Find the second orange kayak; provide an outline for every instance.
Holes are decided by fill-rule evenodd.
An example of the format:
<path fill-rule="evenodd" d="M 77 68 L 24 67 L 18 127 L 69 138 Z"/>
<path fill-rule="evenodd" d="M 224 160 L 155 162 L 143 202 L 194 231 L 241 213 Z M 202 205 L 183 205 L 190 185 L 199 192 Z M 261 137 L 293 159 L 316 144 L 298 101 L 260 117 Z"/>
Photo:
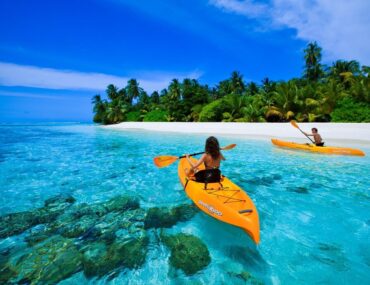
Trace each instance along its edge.
<path fill-rule="evenodd" d="M 365 156 L 364 152 L 358 149 L 339 147 L 326 146 L 320 147 L 313 144 L 303 144 L 291 142 L 284 141 L 276 139 L 271 139 L 272 143 L 277 146 L 287 148 L 295 149 L 314 152 L 329 154 L 344 155 L 361 156 Z"/>

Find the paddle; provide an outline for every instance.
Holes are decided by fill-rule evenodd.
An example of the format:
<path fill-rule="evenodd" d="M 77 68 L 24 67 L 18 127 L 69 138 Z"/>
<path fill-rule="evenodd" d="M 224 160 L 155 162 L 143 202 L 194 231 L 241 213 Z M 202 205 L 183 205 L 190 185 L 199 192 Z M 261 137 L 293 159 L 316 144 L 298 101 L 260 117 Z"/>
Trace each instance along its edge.
<path fill-rule="evenodd" d="M 302 131 L 294 120 L 293 120 L 289 122 L 291 123 L 291 125 L 296 128 L 300 130 L 302 134 L 303 133 L 314 145 L 316 143 L 311 139 Z"/>
<path fill-rule="evenodd" d="M 186 155 L 181 156 L 177 157 L 177 156 L 164 155 L 162 156 L 158 156 L 154 158 L 154 164 L 158 167 L 160 168 L 165 167 L 173 163 L 179 159 L 186 157 Z M 230 144 L 230 145 L 220 148 L 222 150 L 228 150 L 232 149 L 237 145 L 235 144 Z M 193 156 L 205 153 L 206 152 L 199 152 L 197 153 L 189 154 L 189 156 Z"/>

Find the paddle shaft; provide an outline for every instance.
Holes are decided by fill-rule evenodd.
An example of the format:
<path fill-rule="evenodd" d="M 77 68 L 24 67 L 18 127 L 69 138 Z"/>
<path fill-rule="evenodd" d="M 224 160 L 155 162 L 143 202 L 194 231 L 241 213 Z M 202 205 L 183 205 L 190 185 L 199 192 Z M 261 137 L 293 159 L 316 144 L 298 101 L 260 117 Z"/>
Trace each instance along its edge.
<path fill-rule="evenodd" d="M 173 163 L 179 159 L 184 158 L 187 156 L 185 155 L 179 157 L 173 156 L 164 155 L 166 156 L 159 156 L 154 158 L 154 164 L 158 167 L 164 167 L 169 165 Z M 232 149 L 237 145 L 235 144 L 230 144 L 230 145 L 220 148 L 220 150 L 228 150 Z M 193 153 L 194 154 L 189 154 L 189 156 L 194 156 L 196 155 L 205 153 L 204 150 L 203 152 Z"/>
<path fill-rule="evenodd" d="M 228 150 L 233 148 L 237 145 L 236 144 L 233 144 L 220 148 L 220 150 Z M 201 154 L 204 154 L 205 152 L 204 150 L 203 152 L 193 153 L 194 154 L 189 154 L 189 156 L 193 156 Z M 184 158 L 187 156 L 185 155 L 178 157 L 178 159 Z"/>
<path fill-rule="evenodd" d="M 189 156 L 193 156 L 201 154 L 204 154 L 206 152 L 199 152 L 197 153 L 189 154 Z M 184 158 L 187 156 L 185 155 L 178 157 L 178 159 Z"/>

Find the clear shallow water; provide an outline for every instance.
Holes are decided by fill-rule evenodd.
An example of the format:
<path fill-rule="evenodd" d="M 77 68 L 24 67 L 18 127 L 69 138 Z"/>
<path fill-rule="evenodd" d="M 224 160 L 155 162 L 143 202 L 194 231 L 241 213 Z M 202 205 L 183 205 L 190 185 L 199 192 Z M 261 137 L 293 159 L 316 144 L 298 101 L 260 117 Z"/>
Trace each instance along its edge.
<path fill-rule="evenodd" d="M 74 284 L 78 282 L 98 284 L 108 283 L 115 284 L 186 284 L 190 282 L 205 284 L 243 284 L 242 280 L 230 276 L 229 272 L 247 271 L 266 284 L 365 284 L 370 282 L 370 148 L 360 147 L 367 153 L 367 157 L 331 156 L 278 149 L 267 141 L 246 139 L 229 136 L 218 136 L 222 145 L 237 143 L 237 148 L 223 153 L 228 160 L 223 163 L 222 172 L 247 191 L 259 211 L 261 227 L 261 244 L 256 248 L 244 232 L 234 227 L 221 223 L 202 213 L 198 214 L 190 221 L 178 224 L 165 232 L 171 233 L 190 233 L 201 238 L 209 249 L 212 261 L 206 269 L 190 278 L 173 271 L 168 264 L 169 252 L 159 241 L 155 230 L 150 233 L 150 244 L 146 264 L 138 270 L 123 271 L 113 279 L 86 279 L 82 273 L 77 273 L 60 284 Z M 158 170 L 152 163 L 153 157 L 162 154 L 180 155 L 184 153 L 202 151 L 206 136 L 196 135 L 189 136 L 177 134 L 138 131 L 118 132 L 90 125 L 39 125 L 0 127 L 0 215 L 41 207 L 46 199 L 61 193 L 67 193 L 76 198 L 77 203 L 105 201 L 119 194 L 140 196 L 142 208 L 177 205 L 188 201 L 177 178 L 177 164 Z M 0 240 L 0 249 L 22 240 L 22 236 Z"/>

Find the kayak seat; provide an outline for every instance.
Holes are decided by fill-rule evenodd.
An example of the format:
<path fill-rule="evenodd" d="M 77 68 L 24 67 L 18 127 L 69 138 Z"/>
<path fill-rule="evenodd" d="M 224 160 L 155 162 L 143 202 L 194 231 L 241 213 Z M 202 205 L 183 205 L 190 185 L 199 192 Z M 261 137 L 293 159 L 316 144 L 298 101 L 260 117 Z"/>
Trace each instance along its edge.
<path fill-rule="evenodd" d="M 221 181 L 222 177 L 221 172 L 220 170 L 216 168 L 217 169 L 209 169 L 201 170 L 196 173 L 195 174 L 195 178 L 196 182 L 207 183 L 216 183 Z"/>

